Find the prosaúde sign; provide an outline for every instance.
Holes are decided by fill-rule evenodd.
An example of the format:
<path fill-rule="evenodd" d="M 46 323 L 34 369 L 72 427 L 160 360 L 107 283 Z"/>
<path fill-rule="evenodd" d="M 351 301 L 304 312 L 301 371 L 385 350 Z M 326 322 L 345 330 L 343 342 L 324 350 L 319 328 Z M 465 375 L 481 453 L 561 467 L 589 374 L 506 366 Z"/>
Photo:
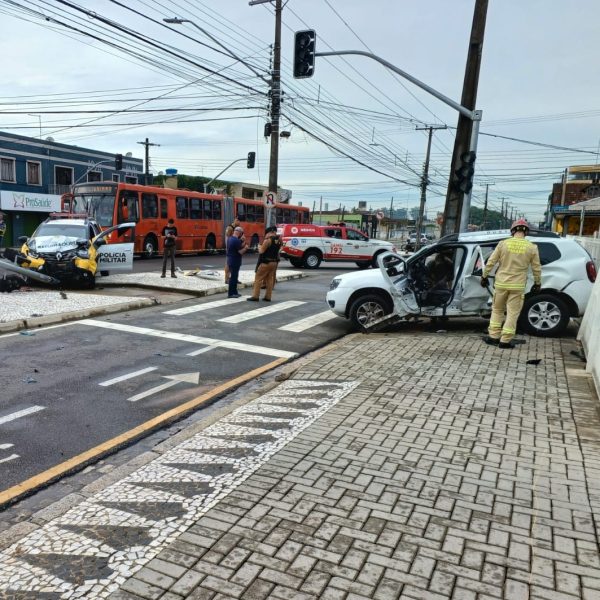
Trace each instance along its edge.
<path fill-rule="evenodd" d="M 60 201 L 60 195 L 41 194 L 28 192 L 4 191 L 0 191 L 0 208 L 4 210 L 17 211 L 26 211 L 43 212 L 47 213 L 60 211 L 61 204 Z"/>

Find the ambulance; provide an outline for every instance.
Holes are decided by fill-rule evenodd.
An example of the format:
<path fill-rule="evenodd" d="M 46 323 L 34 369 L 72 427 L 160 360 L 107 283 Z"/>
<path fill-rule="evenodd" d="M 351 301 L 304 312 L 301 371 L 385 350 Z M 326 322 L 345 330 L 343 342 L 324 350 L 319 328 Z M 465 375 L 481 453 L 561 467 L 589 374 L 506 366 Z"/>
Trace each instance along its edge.
<path fill-rule="evenodd" d="M 342 224 L 328 225 L 300 224 L 283 224 L 278 227 L 278 234 L 282 239 L 281 257 L 287 259 L 296 268 L 303 267 L 309 269 L 317 269 L 323 261 L 354 262 L 360 268 L 377 267 L 377 257 L 383 252 L 397 252 L 392 243 L 380 240 L 370 239 L 357 229 Z"/>

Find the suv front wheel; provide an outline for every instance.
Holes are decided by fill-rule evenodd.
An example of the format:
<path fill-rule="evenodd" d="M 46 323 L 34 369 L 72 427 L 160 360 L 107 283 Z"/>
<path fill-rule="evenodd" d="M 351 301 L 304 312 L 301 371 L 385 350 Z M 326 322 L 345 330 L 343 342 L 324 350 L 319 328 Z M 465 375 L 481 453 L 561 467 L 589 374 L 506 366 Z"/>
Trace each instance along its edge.
<path fill-rule="evenodd" d="M 384 317 L 392 312 L 392 305 L 390 301 L 384 297 L 378 294 L 367 294 L 356 299 L 352 304 L 349 313 L 349 317 L 353 325 L 359 329 L 363 329 L 372 323 Z"/>
<path fill-rule="evenodd" d="M 569 308 L 563 300 L 551 294 L 544 293 L 526 298 L 522 310 L 519 321 L 520 326 L 527 333 L 538 336 L 547 337 L 552 337 L 562 334 L 568 325 L 570 318 Z"/>

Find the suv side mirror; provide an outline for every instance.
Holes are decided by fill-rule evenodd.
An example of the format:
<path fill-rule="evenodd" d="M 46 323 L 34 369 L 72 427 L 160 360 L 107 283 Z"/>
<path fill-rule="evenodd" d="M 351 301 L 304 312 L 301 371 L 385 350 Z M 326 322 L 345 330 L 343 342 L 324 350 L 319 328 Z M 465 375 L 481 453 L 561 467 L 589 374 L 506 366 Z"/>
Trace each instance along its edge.
<path fill-rule="evenodd" d="M 107 242 L 105 238 L 100 238 L 94 242 L 95 247 L 98 248 L 107 244 Z"/>
<path fill-rule="evenodd" d="M 28 237 L 26 236 L 20 236 L 17 241 L 22 245 L 23 244 L 27 243 L 28 239 Z"/>
<path fill-rule="evenodd" d="M 395 276 L 400 274 L 404 272 L 405 262 L 399 257 L 395 255 L 388 255 L 381 258 L 381 266 L 385 269 L 388 276 Z"/>

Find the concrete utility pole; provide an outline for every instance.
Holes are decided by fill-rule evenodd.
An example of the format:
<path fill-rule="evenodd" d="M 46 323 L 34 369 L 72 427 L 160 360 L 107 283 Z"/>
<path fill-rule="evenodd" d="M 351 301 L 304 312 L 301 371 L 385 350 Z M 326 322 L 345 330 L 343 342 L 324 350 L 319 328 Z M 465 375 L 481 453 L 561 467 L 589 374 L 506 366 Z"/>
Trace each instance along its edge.
<path fill-rule="evenodd" d="M 505 226 L 506 224 L 506 216 L 507 204 L 505 207 L 505 201 L 509 198 L 505 197 L 501 197 L 502 206 L 501 207 L 501 217 L 502 215 L 501 223 L 501 227 Z"/>
<path fill-rule="evenodd" d="M 416 251 L 421 247 L 421 237 L 425 210 L 426 196 L 426 190 L 429 182 L 428 175 L 433 130 L 440 129 L 447 129 L 447 125 L 437 125 L 439 126 L 416 127 L 416 130 L 428 130 L 428 141 L 425 160 L 421 182 L 421 190 L 419 214 L 416 226 Z"/>
<path fill-rule="evenodd" d="M 464 193 L 454 189 L 454 173 L 461 165 L 461 156 L 470 150 L 475 150 L 470 143 L 472 137 L 473 121 L 460 113 L 459 116 L 451 165 L 451 174 L 449 180 L 442 230 L 443 235 L 461 232 L 461 221 L 468 223 L 468 212 L 470 208 L 470 193 Z M 472 111 L 475 110 L 485 28 L 488 4 L 488 0 L 476 0 L 471 32 L 461 101 L 461 105 Z"/>
<path fill-rule="evenodd" d="M 486 183 L 486 190 L 485 197 L 483 214 L 482 221 L 482 230 L 485 230 L 486 226 L 486 222 L 488 210 L 488 199 L 489 183 Z"/>
<path fill-rule="evenodd" d="M 145 138 L 145 141 L 137 142 L 137 143 L 145 146 L 145 172 L 144 181 L 145 185 L 148 185 L 149 181 L 150 174 L 149 167 L 149 146 L 160 146 L 160 144 L 153 143 L 149 142 L 149 138 Z"/>
<path fill-rule="evenodd" d="M 269 191 L 277 194 L 278 182 L 279 131 L 280 108 L 281 102 L 281 38 L 282 16 L 282 0 L 275 0 L 275 37 L 273 49 L 273 67 L 271 75 L 270 89 L 271 95 L 271 141 L 269 175 Z M 272 0 L 250 0 L 249 5 L 252 6 L 260 4 L 270 3 Z"/>

